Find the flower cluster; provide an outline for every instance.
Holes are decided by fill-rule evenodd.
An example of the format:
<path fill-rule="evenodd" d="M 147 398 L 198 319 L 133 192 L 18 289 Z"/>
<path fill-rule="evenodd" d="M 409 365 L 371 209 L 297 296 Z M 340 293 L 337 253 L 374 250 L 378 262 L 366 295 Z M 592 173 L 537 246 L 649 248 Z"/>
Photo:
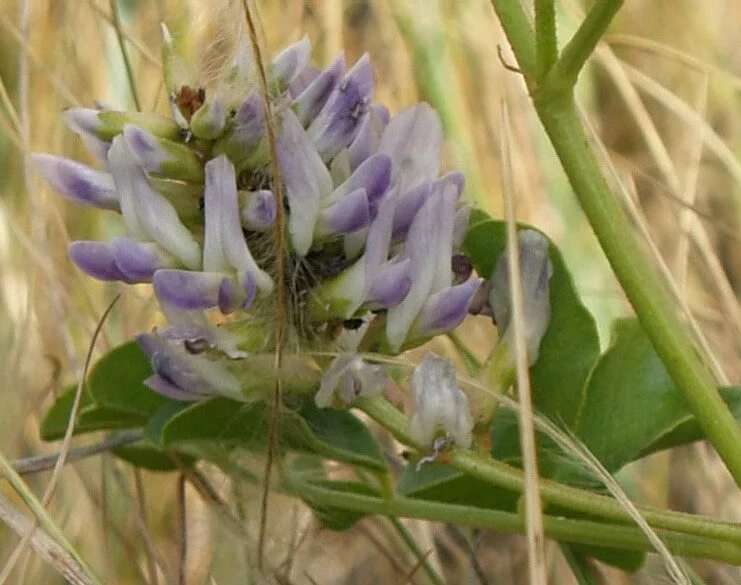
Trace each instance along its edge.
<path fill-rule="evenodd" d="M 323 70 L 309 64 L 311 45 L 306 37 L 277 54 L 268 67 L 270 104 L 274 122 L 279 177 L 270 176 L 270 146 L 264 102 L 248 40 L 242 39 L 222 77 L 207 92 L 181 73 L 187 69 L 164 28 L 165 79 L 173 116 L 74 107 L 64 114 L 68 125 L 80 135 L 102 170 L 50 154 L 31 155 L 40 173 L 64 196 L 77 202 L 121 213 L 127 234 L 106 241 L 72 241 L 68 255 L 81 270 L 99 280 L 152 284 L 160 304 L 176 333 L 142 336 L 139 342 L 152 358 L 158 376 L 149 381 L 154 390 L 194 399 L 215 393 L 238 394 L 237 380 L 224 370 L 219 381 L 208 363 L 215 362 L 215 352 L 229 359 L 244 357 L 238 340 L 225 341 L 203 317 L 205 309 L 240 316 L 257 298 L 272 295 L 278 282 L 286 282 L 302 326 L 313 336 L 360 322 L 373 313 L 383 320 L 374 346 L 395 354 L 460 324 L 482 280 L 476 277 L 456 278 L 450 264 L 461 243 L 468 221 L 469 207 L 460 201 L 465 182 L 458 171 L 439 176 L 443 139 L 439 116 L 424 102 L 391 115 L 386 107 L 372 100 L 375 73 L 366 54 L 347 71 L 342 53 Z M 266 243 L 273 235 L 279 205 L 286 210 L 287 274 L 277 279 Z M 172 351 L 172 344 L 206 342 L 208 355 L 190 359 L 195 351 Z M 351 365 L 340 377 L 348 394 L 363 377 Z M 280 180 L 286 197 L 279 202 L 271 191 L 273 180 Z"/>

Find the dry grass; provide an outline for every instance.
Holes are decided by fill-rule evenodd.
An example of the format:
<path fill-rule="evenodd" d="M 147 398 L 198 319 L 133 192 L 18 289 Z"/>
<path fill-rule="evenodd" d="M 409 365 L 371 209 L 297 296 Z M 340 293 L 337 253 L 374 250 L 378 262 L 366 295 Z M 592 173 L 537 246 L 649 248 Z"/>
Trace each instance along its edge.
<path fill-rule="evenodd" d="M 71 104 L 99 101 L 128 108 L 133 106 L 107 0 L 0 0 L 0 408 L 0 451 L 12 458 L 53 450 L 38 439 L 39 418 L 62 385 L 78 378 L 94 328 L 115 293 L 122 295 L 97 344 L 97 354 L 158 321 L 148 288 L 101 285 L 75 271 L 64 253 L 69 238 L 109 236 L 118 228 L 109 215 L 66 204 L 25 168 L 23 151 L 46 151 L 85 159 L 79 140 L 62 125 L 60 112 Z M 662 2 L 626 2 L 609 39 L 582 80 L 579 91 L 586 112 L 623 180 L 634 186 L 635 208 L 664 260 L 719 369 L 730 382 L 741 382 L 738 293 L 741 270 L 740 219 L 741 195 L 741 52 L 738 48 L 741 6 L 736 0 L 666 0 Z M 506 98 L 512 123 L 513 180 L 518 218 L 539 226 L 559 244 L 605 341 L 611 319 L 630 312 L 571 193 L 524 94 L 521 79 L 501 66 L 495 46 L 506 43 L 486 0 L 265 0 L 258 2 L 266 45 L 274 49 L 309 32 L 319 64 L 344 47 L 349 62 L 369 51 L 377 70 L 377 96 L 394 111 L 418 99 L 428 99 L 441 113 L 447 134 L 446 163 L 467 173 L 469 198 L 496 215 L 502 216 L 499 105 Z M 186 585 L 206 583 L 424 583 L 427 578 L 386 521 L 368 518 L 343 535 L 323 530 L 301 505 L 278 494 L 270 499 L 270 530 L 266 547 L 268 566 L 280 568 L 271 578 L 259 575 L 254 561 L 260 513 L 259 489 L 230 480 L 206 465 L 201 470 L 209 485 L 186 482 L 183 511 L 178 511 L 178 474 L 142 474 L 141 491 L 130 467 L 104 456 L 65 466 L 49 506 L 50 513 L 105 584 L 177 583 L 182 547 L 181 515 L 185 518 Z M 621 484 L 636 501 L 740 520 L 738 492 L 714 454 L 702 444 L 651 457 L 620 474 Z M 527 583 L 525 538 L 456 530 L 438 524 L 404 522 L 421 550 L 450 583 L 476 582 L 481 573 L 492 583 Z M 195 17 L 196 0 L 121 1 L 121 9 L 133 72 L 144 109 L 166 110 L 159 72 L 159 20 L 164 18 L 176 35 Z M 61 579 L 34 553 L 21 559 L 8 583 L 62 583 Z M 660 565 L 652 559 L 638 575 L 628 577 L 602 567 L 605 583 L 651 583 L 662 577 Z M 708 584 L 737 583 L 741 575 L 719 565 L 698 563 L 696 567 Z M 546 547 L 549 583 L 573 583 L 556 548 Z M 467 322 L 461 334 L 478 353 L 487 338 L 475 322 Z M 0 526 L 0 558 L 3 564 L 18 543 L 16 535 Z M 28 476 L 29 487 L 42 494 L 51 475 Z M 573 27 L 573 4 L 565 1 L 561 30 Z M 259 473 L 264 461 L 248 462 Z M 16 498 L 2 483 L 4 495 Z"/>

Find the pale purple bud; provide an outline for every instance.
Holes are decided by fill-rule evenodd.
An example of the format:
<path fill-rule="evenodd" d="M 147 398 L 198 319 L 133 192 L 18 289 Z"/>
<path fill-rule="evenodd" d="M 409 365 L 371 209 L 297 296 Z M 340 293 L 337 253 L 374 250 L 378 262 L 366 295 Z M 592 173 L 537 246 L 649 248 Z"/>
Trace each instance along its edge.
<path fill-rule="evenodd" d="M 404 298 L 411 288 L 412 282 L 410 271 L 410 260 L 406 259 L 399 262 L 389 263 L 382 266 L 372 280 L 370 289 L 367 294 L 366 302 L 374 309 L 381 308 L 388 308 L 399 304 Z"/>
<path fill-rule="evenodd" d="M 311 142 L 307 133 L 293 113 L 288 110 L 283 113 L 280 133 L 277 140 L 277 157 L 285 187 L 290 213 L 288 219 L 288 230 L 294 251 L 301 256 L 305 256 L 311 247 L 315 228 L 320 212 L 320 201 L 332 191 L 332 181 L 329 172 Z"/>
<path fill-rule="evenodd" d="M 415 216 L 419 210 L 427 200 L 431 192 L 432 184 L 428 182 L 419 185 L 413 188 L 401 196 L 397 205 L 394 219 L 393 236 L 400 237 L 406 235 Z"/>
<path fill-rule="evenodd" d="M 352 143 L 367 112 L 367 104 L 374 85 L 374 78 L 372 66 L 369 58 L 366 53 L 357 62 L 338 86 L 331 94 L 322 110 L 308 128 L 308 132 L 316 148 L 323 160 L 328 161 L 335 157 L 338 152 Z"/>
<path fill-rule="evenodd" d="M 411 260 L 412 285 L 409 292 L 400 304 L 389 309 L 386 330 L 386 336 L 392 351 L 398 351 L 406 338 L 410 328 L 430 295 L 447 288 L 452 284 L 451 258 L 455 203 L 458 197 L 457 190 L 453 184 L 443 182 L 439 189 L 435 189 L 422 207 L 417 213 L 409 229 L 402 256 Z"/>
<path fill-rule="evenodd" d="M 520 260 L 524 334 L 527 347 L 528 361 L 531 365 L 537 361 L 540 343 L 549 325 L 551 313 L 549 290 L 549 282 L 553 272 L 553 267 L 549 257 L 548 240 L 539 232 L 530 228 L 518 232 Z M 512 335 L 510 326 L 511 310 L 509 252 L 505 251 L 499 259 L 491 278 L 491 289 L 489 300 L 496 324 L 500 332 L 500 338 Z"/>
<path fill-rule="evenodd" d="M 191 269 L 199 269 L 201 264 L 201 250 L 193 235 L 181 222 L 175 209 L 169 201 L 151 187 L 136 155 L 129 149 L 123 136 L 117 136 L 113 141 L 109 154 L 109 163 L 120 199 L 121 210 L 127 227 L 134 238 L 144 241 L 154 241 L 179 260 L 182 264 Z"/>
<path fill-rule="evenodd" d="M 100 110 L 89 108 L 73 107 L 63 111 L 63 117 L 69 128 L 79 135 L 90 135 L 97 136 L 97 132 L 103 124 L 99 117 Z"/>
<path fill-rule="evenodd" d="M 136 339 L 143 351 L 150 359 L 155 374 L 144 382 L 154 390 L 176 400 L 191 401 L 199 400 L 217 395 L 222 395 L 239 400 L 243 399 L 240 383 L 224 364 L 204 357 L 190 354 L 186 351 L 182 343 L 174 343 L 156 334 L 139 334 Z"/>
<path fill-rule="evenodd" d="M 411 390 L 415 405 L 415 410 L 410 419 L 410 434 L 418 444 L 428 448 L 432 448 L 436 438 L 442 436 L 451 441 L 458 447 L 465 448 L 469 447 L 472 441 L 473 420 L 471 415 L 467 395 L 457 386 L 455 369 L 451 361 L 428 351 L 414 370 L 411 379 Z"/>
<path fill-rule="evenodd" d="M 301 40 L 287 47 L 277 55 L 273 59 L 271 71 L 271 76 L 273 80 L 279 83 L 284 87 L 288 87 L 291 82 L 307 65 L 309 61 L 311 50 L 311 44 L 307 34 Z"/>
<path fill-rule="evenodd" d="M 468 313 L 469 308 L 476 292 L 484 280 L 480 278 L 473 278 L 461 284 L 451 286 L 429 296 L 422 308 L 410 332 L 411 337 L 418 339 L 427 339 L 444 332 L 452 330 L 460 324 Z"/>
<path fill-rule="evenodd" d="M 326 235 L 351 233 L 368 225 L 371 220 L 371 212 L 367 194 L 365 189 L 361 188 L 350 193 L 335 203 L 323 209 L 320 214 L 316 235 L 320 237 Z"/>
<path fill-rule="evenodd" d="M 246 96 L 241 103 L 232 121 L 232 128 L 214 144 L 213 150 L 214 154 L 225 154 L 236 164 L 248 158 L 258 144 L 264 132 L 264 113 L 262 97 L 259 92 L 253 91 Z"/>
<path fill-rule="evenodd" d="M 329 367 L 322 375 L 319 389 L 315 397 L 316 405 L 320 408 L 325 408 L 333 404 L 336 395 L 346 406 L 351 404 L 360 396 L 371 397 L 381 395 L 389 381 L 383 366 L 369 363 L 363 360 L 356 354 L 341 354 L 334 359 Z"/>
<path fill-rule="evenodd" d="M 371 205 L 374 209 L 381 197 L 385 194 L 390 183 L 392 168 L 392 161 L 388 155 L 379 153 L 367 159 L 338 187 L 325 199 L 322 203 L 337 202 L 352 192 L 362 188 L 366 193 Z"/>
<path fill-rule="evenodd" d="M 377 152 L 380 144 L 381 137 L 390 119 L 390 115 L 388 109 L 380 103 L 372 103 L 368 111 L 368 115 L 364 119 L 359 128 L 356 136 L 353 140 L 349 147 L 350 164 L 352 169 L 356 168 L 366 159 Z"/>
<path fill-rule="evenodd" d="M 65 158 L 43 153 L 33 153 L 30 157 L 40 174 L 62 195 L 66 198 L 77 203 L 111 210 L 120 211 L 118 197 L 112 175 L 96 170 L 78 162 Z"/>
<path fill-rule="evenodd" d="M 156 173 L 168 178 L 176 179 L 187 182 L 198 183 L 203 182 L 203 170 L 201 162 L 195 152 L 185 145 L 156 136 L 147 130 L 127 123 L 123 129 L 123 135 L 129 148 L 139 159 L 144 168 L 151 173 Z"/>
<path fill-rule="evenodd" d="M 291 97 L 295 99 L 298 96 L 318 77 L 321 72 L 319 68 L 309 63 L 293 80 L 289 85 L 288 92 Z"/>
<path fill-rule="evenodd" d="M 68 247 L 68 254 L 71 259 L 82 271 L 96 279 L 104 281 L 121 281 L 129 283 L 137 282 L 137 280 L 131 280 L 123 273 L 116 263 L 113 252 L 109 244 L 97 241 L 72 241 Z"/>
<path fill-rule="evenodd" d="M 401 111 L 393 117 L 384 131 L 378 147 L 379 152 L 384 152 L 390 155 L 394 162 L 394 172 L 393 181 L 398 181 L 402 194 L 423 183 L 435 180 L 439 167 L 443 140 L 441 123 L 437 112 L 426 103 L 420 103 Z"/>
<path fill-rule="evenodd" d="M 193 115 L 190 121 L 190 129 L 195 137 L 207 140 L 214 140 L 222 135 L 226 122 L 226 110 L 222 100 L 218 98 L 214 98 L 204 103 Z"/>
<path fill-rule="evenodd" d="M 131 281 L 142 282 L 150 281 L 155 271 L 162 268 L 169 268 L 177 265 L 177 260 L 158 245 L 150 242 L 142 242 L 123 237 L 114 237 L 109 245 L 116 263 L 121 272 Z"/>
<path fill-rule="evenodd" d="M 308 126 L 317 116 L 341 81 L 345 65 L 344 54 L 339 54 L 327 68 L 313 78 L 300 93 L 295 94 L 294 105 L 296 116 L 304 127 Z"/>
<path fill-rule="evenodd" d="M 245 202 L 241 207 L 240 216 L 243 227 L 249 230 L 261 232 L 265 232 L 271 229 L 275 221 L 277 212 L 277 206 L 275 198 L 271 191 L 267 190 L 254 191 L 247 194 Z"/>
<path fill-rule="evenodd" d="M 182 309 L 193 310 L 206 309 L 217 306 L 223 313 L 227 314 L 239 308 L 246 308 L 254 297 L 256 289 L 255 282 L 250 274 L 246 274 L 244 280 L 238 284 L 235 278 L 220 272 L 201 272 L 171 269 L 162 269 L 156 271 L 153 276 L 153 282 L 156 295 L 162 302 L 170 304 Z"/>
<path fill-rule="evenodd" d="M 204 194 L 205 218 L 205 233 L 203 255 L 203 266 L 205 271 L 216 272 L 224 272 L 230 275 L 235 273 L 241 288 L 247 292 L 250 299 L 249 291 L 255 286 L 264 294 L 269 294 L 273 288 L 273 282 L 269 275 L 257 265 L 247 245 L 242 231 L 237 199 L 235 168 L 229 160 L 223 155 L 209 161 L 206 165 L 206 182 Z"/>

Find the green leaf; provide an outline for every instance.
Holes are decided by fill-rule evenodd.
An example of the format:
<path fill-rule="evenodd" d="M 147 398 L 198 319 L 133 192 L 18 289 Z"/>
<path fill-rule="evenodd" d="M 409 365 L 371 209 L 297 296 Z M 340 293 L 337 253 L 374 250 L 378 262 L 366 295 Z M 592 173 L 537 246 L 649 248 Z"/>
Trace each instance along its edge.
<path fill-rule="evenodd" d="M 153 471 L 167 472 L 177 470 L 178 466 L 172 457 L 166 452 L 150 444 L 146 441 L 142 441 L 133 444 L 121 446 L 111 450 L 116 456 L 131 463 L 137 467 Z M 181 462 L 187 465 L 191 464 L 194 460 L 193 458 L 181 453 L 176 453 Z"/>
<path fill-rule="evenodd" d="M 600 358 L 587 383 L 587 393 L 577 427 L 577 435 L 610 471 L 615 471 L 632 460 L 652 452 L 702 438 L 703 434 L 692 416 L 684 398 L 675 385 L 640 324 L 635 318 L 617 320 L 613 327 L 613 338 L 610 346 Z M 741 417 L 741 388 L 731 387 L 721 391 L 737 418 Z"/>
<path fill-rule="evenodd" d="M 407 464 L 398 478 L 397 488 L 398 492 L 403 495 L 420 499 L 510 511 L 515 510 L 520 495 L 516 492 L 496 487 L 488 483 L 463 473 L 447 465 L 435 462 L 424 463 L 418 471 L 415 464 Z"/>
<path fill-rule="evenodd" d="M 86 386 L 83 391 L 74 430 L 75 435 L 101 430 L 111 430 L 141 426 L 144 420 L 140 415 L 104 408 L 93 403 Z M 47 412 L 41 423 L 40 430 L 40 435 L 43 440 L 50 441 L 62 438 L 66 432 L 71 413 L 72 406 L 77 389 L 77 383 L 66 387 Z"/>
<path fill-rule="evenodd" d="M 301 452 L 311 453 L 377 470 L 384 470 L 386 466 L 382 451 L 365 426 L 351 412 L 328 409 L 317 409 L 308 399 L 299 411 L 282 410 L 279 420 L 279 442 L 285 448 Z M 185 447 L 189 444 L 211 442 L 227 447 L 238 447 L 253 450 L 262 450 L 266 448 L 270 413 L 268 407 L 262 402 L 246 404 L 223 398 L 213 398 L 187 407 L 179 411 L 162 426 L 161 439 L 163 446 L 178 445 Z"/>
<path fill-rule="evenodd" d="M 536 409 L 559 425 L 574 428 L 584 395 L 584 383 L 599 353 L 599 339 L 594 319 L 580 300 L 571 277 L 557 248 L 550 242 L 549 251 L 554 270 L 550 283 L 551 321 L 541 343 L 538 360 L 530 369 L 533 405 Z M 465 253 L 481 276 L 489 278 L 506 245 L 506 224 L 502 221 L 493 220 L 486 214 L 477 210 L 472 213 L 464 246 Z M 504 409 L 499 409 L 492 422 L 492 441 L 495 456 L 502 459 L 513 459 L 519 456 L 519 442 L 516 420 L 512 413 Z M 519 224 L 519 228 L 536 229 Z"/>
<path fill-rule="evenodd" d="M 88 377 L 87 383 L 92 401 L 101 406 L 116 410 L 140 415 L 146 419 L 164 404 L 172 401 L 161 395 L 154 392 L 143 383 L 152 373 L 150 361 L 135 341 L 128 341 L 106 353 L 92 368 Z"/>
<path fill-rule="evenodd" d="M 676 426 L 669 430 L 643 449 L 636 458 L 641 458 L 652 453 L 666 449 L 687 444 L 705 438 L 704 432 L 687 407 L 683 416 L 678 419 Z M 726 403 L 737 421 L 741 424 L 741 386 L 719 387 L 720 395 Z"/>

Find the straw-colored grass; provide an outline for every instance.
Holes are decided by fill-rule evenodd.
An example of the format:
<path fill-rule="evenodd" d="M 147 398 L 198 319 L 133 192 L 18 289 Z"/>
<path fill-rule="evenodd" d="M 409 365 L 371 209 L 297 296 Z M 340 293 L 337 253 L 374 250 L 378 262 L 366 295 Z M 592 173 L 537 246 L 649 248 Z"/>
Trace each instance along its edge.
<path fill-rule="evenodd" d="M 183 474 L 134 473 L 131 467 L 105 454 L 64 465 L 44 515 L 26 495 L 0 482 L 0 529 L 0 565 L 4 567 L 36 513 L 39 527 L 6 583 L 63 583 L 47 557 L 79 572 L 79 561 L 57 541 L 57 526 L 104 584 L 381 583 L 429 583 L 429 571 L 405 542 L 406 533 L 430 569 L 449 583 L 526 583 L 529 574 L 526 538 L 402 520 L 401 529 L 380 518 L 366 518 L 342 535 L 321 528 L 304 506 L 280 494 L 270 495 L 263 576 L 257 564 L 261 498 L 259 486 L 227 477 L 208 464 Z M 112 216 L 66 203 L 24 166 L 26 152 L 45 151 L 87 160 L 78 138 L 63 125 L 60 113 L 69 105 L 102 102 L 133 110 L 132 94 L 109 0 L 0 0 L 0 349 L 0 453 L 10 460 L 60 449 L 38 439 L 39 420 L 62 386 L 79 379 L 95 328 L 116 293 L 122 296 L 106 321 L 94 355 L 161 321 L 147 287 L 106 286 L 80 274 L 65 256 L 68 240 L 111 236 L 118 228 Z M 625 189 L 626 198 L 664 268 L 719 378 L 741 383 L 739 288 L 741 276 L 741 51 L 738 47 L 741 5 L 737 0 L 628 2 L 580 82 L 579 95 L 586 115 Z M 503 215 L 500 103 L 507 101 L 510 122 L 511 191 L 516 195 L 517 219 L 537 225 L 559 244 L 588 307 L 595 313 L 604 346 L 612 318 L 631 313 L 576 203 L 529 102 L 520 76 L 504 68 L 496 53 L 500 44 L 504 61 L 514 63 L 490 5 L 483 0 L 258 0 L 260 40 L 269 51 L 309 33 L 318 65 L 343 48 L 350 63 L 367 50 L 378 73 L 376 96 L 394 111 L 423 98 L 439 110 L 446 130 L 445 165 L 466 172 L 468 198 L 498 217 Z M 655 455 L 620 472 L 618 482 L 634 502 L 741 520 L 739 492 L 713 452 L 702 444 Z M 183 36 L 193 21 L 202 32 L 210 27 L 208 3 L 197 0 L 121 1 L 120 31 L 143 110 L 167 111 L 160 73 L 159 22 L 163 18 L 176 36 Z M 667 579 L 660 557 L 653 555 L 644 569 L 632 577 L 599 564 L 605 584 L 652 583 Z M 492 328 L 468 319 L 458 333 L 476 355 L 485 355 Z M 558 549 L 547 542 L 544 564 L 549 583 L 575 583 Z M 713 563 L 692 564 L 708 585 L 738 583 L 741 572 Z M 560 35 L 573 29 L 575 2 L 558 2 Z M 25 489 L 42 495 L 52 476 L 49 472 L 25 476 Z M 197 58 L 210 49 L 192 35 L 181 40 Z M 455 355 L 452 341 L 436 340 L 435 349 Z M 251 459 L 245 465 L 260 475 L 266 461 Z"/>

